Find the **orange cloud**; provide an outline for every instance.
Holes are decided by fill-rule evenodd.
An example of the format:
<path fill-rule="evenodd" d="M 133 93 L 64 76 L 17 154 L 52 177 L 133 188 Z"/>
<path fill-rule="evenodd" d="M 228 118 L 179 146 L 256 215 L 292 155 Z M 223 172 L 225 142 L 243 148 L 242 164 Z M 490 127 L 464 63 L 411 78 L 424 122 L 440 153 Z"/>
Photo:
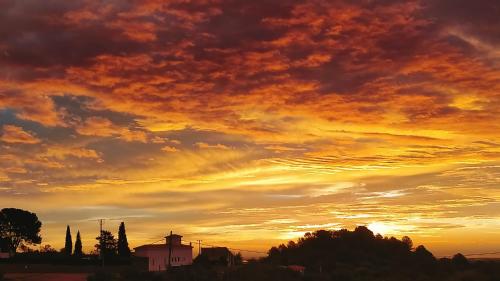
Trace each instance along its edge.
<path fill-rule="evenodd" d="M 7 143 L 11 143 L 16 144 L 14 143 L 27 144 L 36 144 L 40 142 L 40 139 L 28 132 L 24 131 L 22 127 L 20 127 L 12 125 L 4 125 L 2 129 L 2 134 L 0 140 Z"/>
<path fill-rule="evenodd" d="M 203 142 L 199 142 L 195 144 L 198 148 L 205 149 L 228 149 L 230 148 L 222 144 L 217 144 L 213 145 Z"/>
<path fill-rule="evenodd" d="M 79 134 L 87 136 L 107 137 L 114 136 L 118 136 L 126 141 L 132 141 L 147 142 L 147 135 L 145 132 L 137 130 L 131 130 L 128 128 L 121 127 L 114 124 L 109 120 L 105 118 L 101 117 L 89 117 L 82 124 L 77 125 L 76 130 Z"/>
<path fill-rule="evenodd" d="M 176 148 L 171 146 L 165 146 L 160 150 L 167 152 L 175 152 L 180 151 Z"/>

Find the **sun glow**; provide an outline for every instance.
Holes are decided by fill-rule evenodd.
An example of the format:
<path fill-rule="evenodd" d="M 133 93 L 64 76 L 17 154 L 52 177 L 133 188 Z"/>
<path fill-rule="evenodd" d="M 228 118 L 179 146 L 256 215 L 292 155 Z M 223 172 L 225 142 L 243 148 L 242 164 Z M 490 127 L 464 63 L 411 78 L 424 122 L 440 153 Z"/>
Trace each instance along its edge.
<path fill-rule="evenodd" d="M 394 233 L 394 229 L 390 226 L 384 223 L 380 222 L 373 222 L 369 224 L 368 227 L 374 234 L 379 234 L 383 236 L 393 233 Z"/>

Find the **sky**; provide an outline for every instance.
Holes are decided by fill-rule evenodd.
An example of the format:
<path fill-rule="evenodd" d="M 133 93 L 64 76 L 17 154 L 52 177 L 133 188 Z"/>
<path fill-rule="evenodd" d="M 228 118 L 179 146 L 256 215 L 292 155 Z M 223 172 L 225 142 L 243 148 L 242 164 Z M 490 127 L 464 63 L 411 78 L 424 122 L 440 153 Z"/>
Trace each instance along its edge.
<path fill-rule="evenodd" d="M 0 0 L 0 207 L 17 207 L 35 212 L 42 222 L 43 244 L 63 248 L 66 225 L 81 232 L 85 251 L 91 251 L 98 235 L 98 219 L 106 218 L 104 227 L 117 234 L 119 221 L 125 221 L 131 248 L 158 240 L 171 230 L 184 236 L 185 240 L 266 252 L 269 247 L 318 229 L 337 229 L 368 225 L 374 232 L 397 237 L 408 235 L 438 255 L 500 251 L 500 3 L 495 0 L 406 0 L 300 1 L 146 0 L 66 1 Z"/>

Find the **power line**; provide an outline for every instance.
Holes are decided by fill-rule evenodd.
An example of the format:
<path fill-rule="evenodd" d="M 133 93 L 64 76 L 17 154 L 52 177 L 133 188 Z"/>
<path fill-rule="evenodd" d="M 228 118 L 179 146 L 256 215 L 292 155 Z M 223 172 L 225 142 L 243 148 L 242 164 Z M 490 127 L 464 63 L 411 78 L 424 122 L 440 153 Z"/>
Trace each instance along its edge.
<path fill-rule="evenodd" d="M 154 242 L 148 244 L 148 245 L 152 245 L 164 240 L 165 239 L 163 236 L 162 238 Z"/>
<path fill-rule="evenodd" d="M 233 248 L 222 246 L 212 245 L 204 243 L 199 243 L 202 245 L 210 247 L 224 247 L 229 249 L 230 250 L 242 252 L 247 252 L 263 254 L 269 254 L 266 252 L 252 250 L 248 250 L 244 249 Z M 191 243 L 193 242 L 189 241 L 187 241 Z M 202 240 L 197 240 L 200 241 Z"/>
<path fill-rule="evenodd" d="M 238 248 L 233 248 L 225 246 L 216 245 L 204 243 L 201 242 L 204 240 L 198 239 L 194 240 L 196 241 L 191 241 L 185 240 L 186 243 L 194 244 L 195 246 L 197 243 L 199 253 L 201 253 L 201 246 L 214 247 L 224 247 L 230 250 L 234 251 L 245 252 L 261 254 L 268 254 L 268 252 L 258 251 L 254 250 L 250 250 Z M 165 237 L 162 236 L 160 239 L 156 240 L 153 242 L 148 243 L 145 245 L 153 245 L 157 243 L 165 240 Z"/>
<path fill-rule="evenodd" d="M 483 253 L 477 253 L 465 254 L 461 254 L 466 257 L 478 256 L 495 255 L 500 255 L 500 252 L 487 252 Z M 448 255 L 446 256 L 441 256 L 444 258 L 451 258 L 455 255 Z"/>
<path fill-rule="evenodd" d="M 478 253 L 468 254 L 464 254 L 464 256 L 478 256 L 491 255 L 495 255 L 500 254 L 500 252 L 491 252 L 487 253 Z"/>
<path fill-rule="evenodd" d="M 258 251 L 254 250 L 250 250 L 238 248 L 234 248 L 223 246 L 215 245 L 204 243 L 201 242 L 203 241 L 198 239 L 194 241 L 196 242 L 190 241 L 185 241 L 194 244 L 198 244 L 198 250 L 201 254 L 201 245 L 211 247 L 224 247 L 229 249 L 230 250 L 242 252 L 247 252 L 261 254 L 268 254 L 268 252 Z M 487 252 L 485 253 L 478 253 L 464 254 L 464 256 L 475 256 L 494 255 L 499 255 L 500 253 L 500 252 Z M 154 242 L 153 242 L 149 244 L 154 244 L 164 240 L 164 236 L 162 238 Z"/>

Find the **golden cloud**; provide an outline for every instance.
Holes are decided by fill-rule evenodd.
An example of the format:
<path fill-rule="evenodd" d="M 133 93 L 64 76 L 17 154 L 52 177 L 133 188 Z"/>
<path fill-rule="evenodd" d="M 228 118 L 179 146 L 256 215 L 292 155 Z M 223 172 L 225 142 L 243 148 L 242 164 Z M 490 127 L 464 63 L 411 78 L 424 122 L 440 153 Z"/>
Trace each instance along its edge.
<path fill-rule="evenodd" d="M 16 144 L 16 143 L 23 144 L 36 144 L 40 142 L 40 139 L 39 139 L 31 133 L 23 130 L 23 128 L 21 127 L 16 126 L 12 125 L 4 125 L 2 129 L 2 134 L 0 140 L 7 143 L 11 143 Z"/>

